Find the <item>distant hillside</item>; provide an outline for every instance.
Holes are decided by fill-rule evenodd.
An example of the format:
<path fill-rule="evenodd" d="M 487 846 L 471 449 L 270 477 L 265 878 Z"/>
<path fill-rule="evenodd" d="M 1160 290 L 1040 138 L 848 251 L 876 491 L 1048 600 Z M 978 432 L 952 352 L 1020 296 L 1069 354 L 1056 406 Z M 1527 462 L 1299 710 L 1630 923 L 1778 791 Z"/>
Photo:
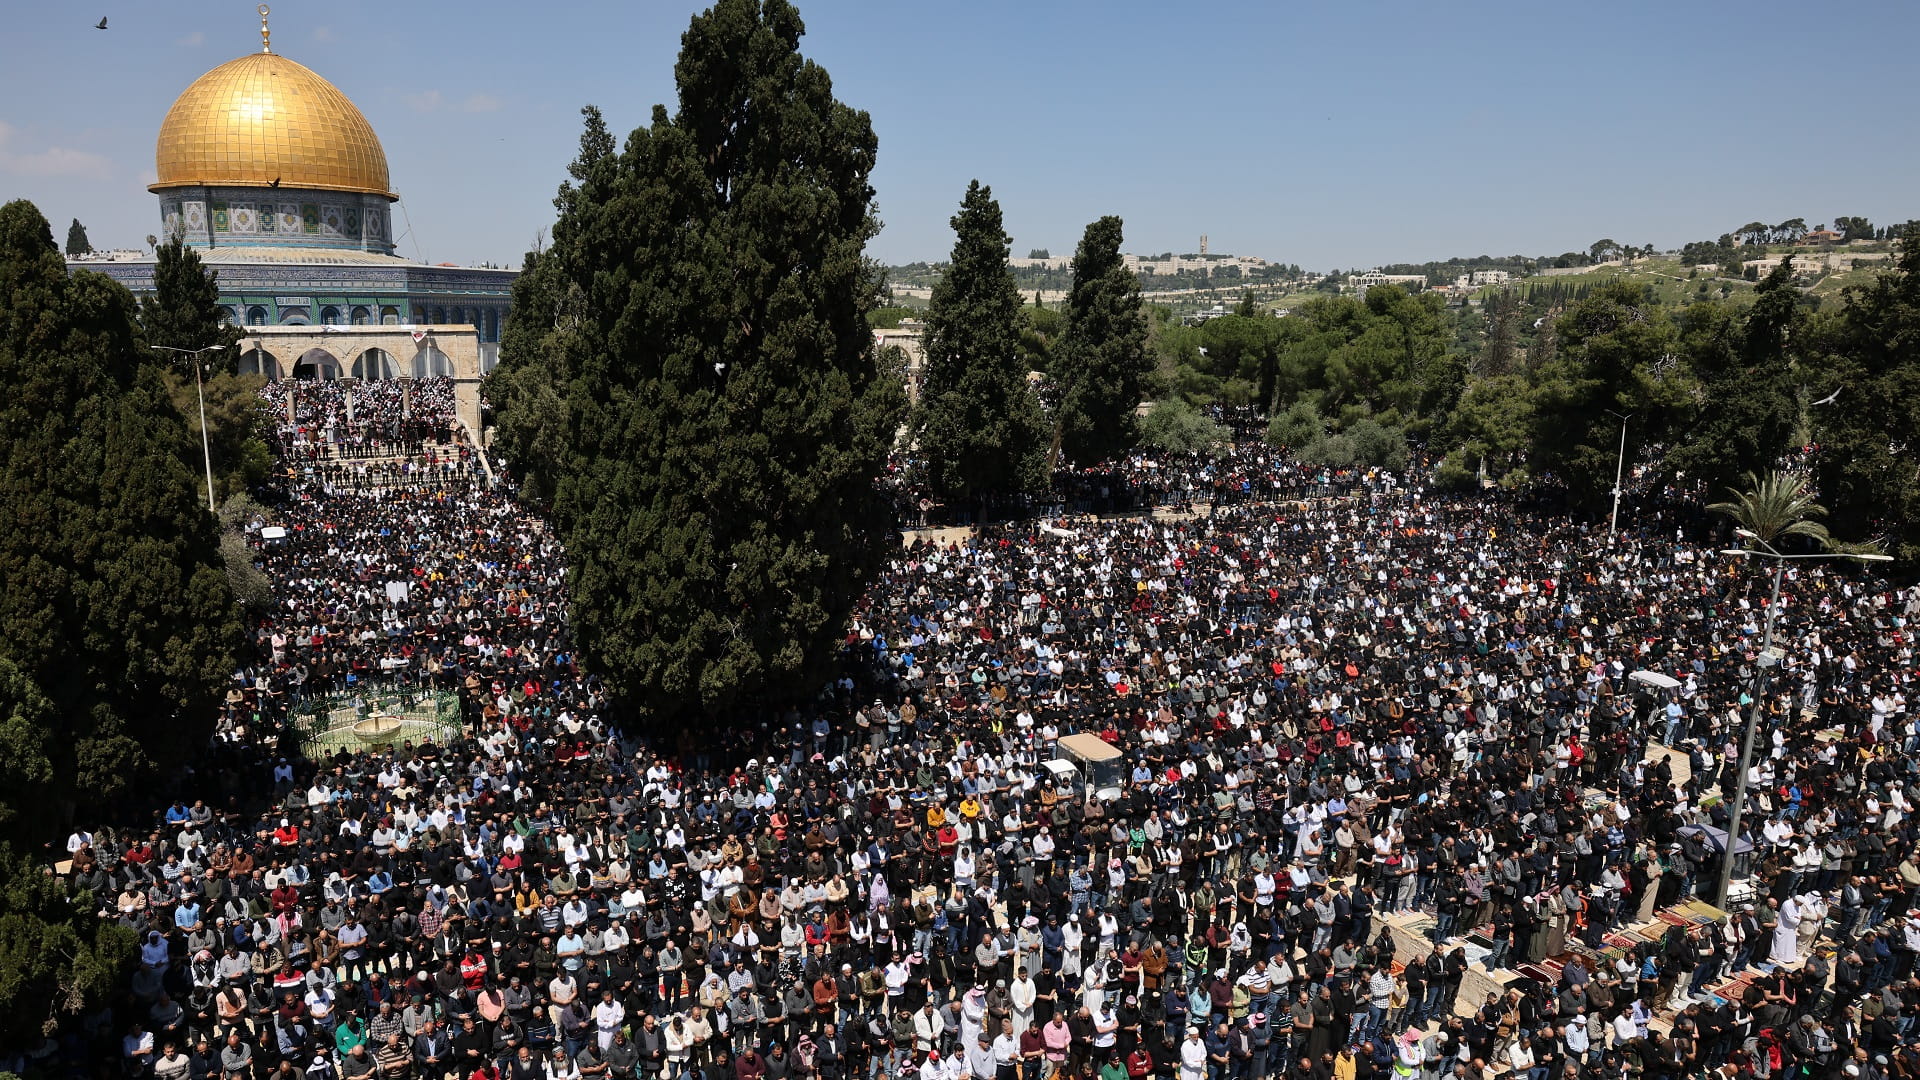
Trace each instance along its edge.
<path fill-rule="evenodd" d="M 1745 248 L 1752 257 L 1721 264 L 1688 264 L 1678 255 L 1653 256 L 1580 268 L 1552 268 L 1504 287 L 1528 299 L 1574 302 L 1588 295 L 1596 285 L 1619 277 L 1644 285 L 1662 302 L 1678 304 L 1709 296 L 1737 301 L 1751 294 L 1758 280 L 1764 277 L 1781 258 L 1790 255 L 1795 259 L 1796 281 L 1803 290 L 1818 297 L 1838 296 L 1846 286 L 1868 283 L 1890 256 L 1883 244 L 1835 250 L 1782 244 Z M 1501 291 L 1503 287 L 1487 287 L 1473 293 L 1476 302 Z"/>
<path fill-rule="evenodd" d="M 1307 275 L 1298 265 L 1274 263 L 1252 266 L 1234 262 L 1232 256 L 1206 257 L 1212 265 L 1207 270 L 1183 268 L 1173 273 L 1143 272 L 1135 274 L 1144 293 L 1217 288 L 1236 288 L 1246 285 L 1282 285 L 1302 281 Z M 1011 261 L 1016 285 L 1024 292 L 1063 293 L 1071 287 L 1072 274 L 1069 259 L 1018 259 Z M 917 290 L 930 289 L 944 271 L 946 263 L 917 262 L 887 268 L 888 283 L 898 289 Z M 1135 256 L 1143 267 L 1160 267 L 1175 261 L 1199 260 L 1201 256 Z"/>

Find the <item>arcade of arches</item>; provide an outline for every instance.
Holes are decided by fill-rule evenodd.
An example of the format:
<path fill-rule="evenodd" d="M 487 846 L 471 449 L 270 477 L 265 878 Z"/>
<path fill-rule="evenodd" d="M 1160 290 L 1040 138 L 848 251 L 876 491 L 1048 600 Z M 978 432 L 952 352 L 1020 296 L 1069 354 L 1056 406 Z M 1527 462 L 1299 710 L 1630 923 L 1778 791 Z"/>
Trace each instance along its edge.
<path fill-rule="evenodd" d="M 478 390 L 483 373 L 478 331 L 471 325 L 385 326 L 381 325 L 321 325 L 248 326 L 240 344 L 238 368 L 241 373 L 258 373 L 272 379 L 292 378 L 328 381 L 343 378 L 372 381 L 402 378 L 448 377 L 454 381 L 457 414 L 475 445 L 481 445 L 482 427 Z"/>

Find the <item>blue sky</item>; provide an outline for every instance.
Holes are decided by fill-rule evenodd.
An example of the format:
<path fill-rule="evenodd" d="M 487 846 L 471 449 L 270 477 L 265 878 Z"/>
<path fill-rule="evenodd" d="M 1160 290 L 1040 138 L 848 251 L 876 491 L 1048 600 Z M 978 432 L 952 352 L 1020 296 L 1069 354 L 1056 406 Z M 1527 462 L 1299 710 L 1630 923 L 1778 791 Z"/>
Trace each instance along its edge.
<path fill-rule="evenodd" d="M 1909 53 L 1920 10 L 1914 3 L 1348 3 L 1223 2 L 803 0 L 804 50 L 831 71 L 841 100 L 870 112 L 881 144 L 875 183 L 885 227 L 872 252 L 887 263 L 943 258 L 952 241 L 947 222 L 971 177 L 993 186 L 1019 255 L 1036 246 L 1069 253 L 1086 222 L 1109 212 L 1125 217 L 1128 251 L 1191 251 L 1206 232 L 1215 252 L 1249 253 L 1319 269 L 1488 253 L 1553 254 L 1603 238 L 1666 246 L 1714 235 L 1745 222 L 1864 214 L 1881 224 L 1920 216 L 1913 110 L 1920 79 Z M 273 16 L 275 50 L 317 70 L 355 99 L 383 141 L 412 231 L 400 251 L 435 261 L 514 263 L 552 214 L 551 198 L 577 143 L 579 106 L 594 102 L 623 134 L 673 97 L 671 66 L 694 2 L 668 0 L 612 3 L 278 1 Z M 203 71 L 259 46 L 251 2 L 95 0 L 86 6 L 10 4 L 0 48 L 0 198 L 32 198 L 63 235 L 68 218 L 83 219 L 96 246 L 136 246 L 159 225 L 150 183 L 154 134 L 173 97 Z"/>

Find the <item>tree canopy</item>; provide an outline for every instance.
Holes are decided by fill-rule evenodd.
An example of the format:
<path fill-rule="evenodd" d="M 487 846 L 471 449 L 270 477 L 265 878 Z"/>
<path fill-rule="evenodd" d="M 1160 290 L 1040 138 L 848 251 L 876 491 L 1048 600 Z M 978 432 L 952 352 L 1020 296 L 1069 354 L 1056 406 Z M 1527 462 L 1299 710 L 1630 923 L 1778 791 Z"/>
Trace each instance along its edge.
<path fill-rule="evenodd" d="M 69 257 L 92 253 L 93 249 L 84 226 L 78 219 L 74 217 L 70 224 L 63 253 Z"/>
<path fill-rule="evenodd" d="M 1178 453 L 1196 453 L 1208 450 L 1227 442 L 1231 436 L 1230 429 L 1178 397 L 1157 401 L 1141 421 L 1141 445 L 1163 452 Z"/>
<path fill-rule="evenodd" d="M 1824 381 L 1809 388 L 1823 397 L 1832 390 L 1842 395 L 1832 405 L 1810 410 L 1811 436 L 1819 446 L 1813 474 L 1822 498 L 1832 511 L 1832 521 L 1844 534 L 1862 537 L 1885 536 L 1891 552 L 1904 560 L 1920 558 L 1920 406 L 1920 258 L 1920 231 L 1907 227 L 1893 269 L 1865 285 L 1847 289 L 1844 308 L 1814 331 L 1824 363 Z"/>
<path fill-rule="evenodd" d="M 551 248 L 531 258 L 515 289 L 515 314 L 493 383 L 502 447 L 537 495 L 547 498 L 569 553 L 573 622 L 587 660 L 655 724 L 733 715 L 744 704 L 813 692 L 825 675 L 850 608 L 896 538 L 889 503 L 875 485 L 905 409 L 899 372 L 881 367 L 866 316 L 880 299 L 880 274 L 861 254 L 877 227 L 870 181 L 877 145 L 868 116 L 835 100 L 827 71 L 800 55 L 801 18 L 786 0 L 723 0 L 691 20 L 675 69 L 678 112 L 659 106 L 620 150 L 591 108 L 570 181 L 561 188 Z"/>
<path fill-rule="evenodd" d="M 0 575 L 9 585 L 0 595 L 0 796 L 0 847 L 20 851 L 66 829 L 82 799 L 95 811 L 125 797 L 150 794 L 152 782 L 189 766 L 210 735 L 219 692 L 233 667 L 241 629 L 196 471 L 186 464 L 198 451 L 168 403 L 159 371 L 145 361 L 133 297 L 109 278 L 84 271 L 69 275 L 45 218 L 28 202 L 0 206 L 0 314 Z M 110 988 L 124 959 L 95 925 L 67 925 L 76 914 L 52 885 L 21 881 L 36 873 L 0 849 L 0 887 L 8 896 L 6 925 L 0 928 L 0 1007 L 16 1031 L 34 1028 L 51 1010 L 77 1012 Z M 17 954 L 44 948 L 55 950 L 28 963 Z"/>
<path fill-rule="evenodd" d="M 957 235 L 948 271 L 934 285 L 925 320 L 924 365 L 914 427 L 930 487 L 946 497 L 972 498 L 991 493 L 1036 492 L 1045 489 L 1048 432 L 1039 402 L 1029 386 L 1022 337 L 1027 325 L 1020 296 L 1007 263 L 1010 239 L 1003 229 L 1001 211 L 990 190 L 975 181 L 969 185 L 960 210 L 950 222 Z"/>

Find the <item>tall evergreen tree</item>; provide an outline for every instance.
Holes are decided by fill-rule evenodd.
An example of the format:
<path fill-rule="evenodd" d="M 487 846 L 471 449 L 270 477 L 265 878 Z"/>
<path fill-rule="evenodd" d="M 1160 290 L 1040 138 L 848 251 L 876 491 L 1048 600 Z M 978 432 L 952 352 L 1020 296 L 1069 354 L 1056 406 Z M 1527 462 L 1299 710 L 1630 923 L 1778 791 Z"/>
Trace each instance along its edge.
<path fill-rule="evenodd" d="M 87 271 L 69 275 L 47 222 L 30 203 L 12 202 L 0 211 L 0 389 L 0 581 L 0 762 L 0 841 L 35 845 L 65 829 L 83 800 L 94 815 L 119 798 L 152 795 L 152 781 L 177 775 L 206 744 L 222 683 L 230 672 L 241 629 L 195 472 L 187 468 L 188 432 L 169 408 L 157 370 L 142 361 L 133 297 L 110 279 Z M 90 1008 L 113 984 L 124 959 L 106 953 L 97 927 L 64 923 L 75 912 L 52 884 L 22 881 L 31 871 L 0 850 L 0 972 L 0 1027 L 18 1034 L 49 1018 Z M 55 949 L 30 961 L 20 955 Z"/>
<path fill-rule="evenodd" d="M 1120 253 L 1123 225 L 1118 216 L 1105 216 L 1088 226 L 1075 253 L 1065 329 L 1055 355 L 1053 375 L 1062 393 L 1055 420 L 1059 449 L 1067 461 L 1086 466 L 1130 451 L 1138 441 L 1138 410 L 1153 363 L 1147 344 L 1147 330 L 1136 276 L 1127 269 Z"/>
<path fill-rule="evenodd" d="M 556 376 L 557 367 L 548 362 L 548 350 L 564 320 L 560 300 L 566 296 L 563 269 L 546 251 L 527 252 L 514 288 L 512 309 L 501 332 L 500 362 L 486 379 L 484 391 L 495 407 L 497 460 L 518 478 L 520 498 L 535 505 L 550 506 L 557 481 L 569 456 L 566 387 Z M 581 158 L 570 167 L 578 182 L 591 145 L 595 160 L 605 161 L 612 152 L 611 138 L 597 109 L 587 108 Z M 569 184 L 556 202 L 564 219 L 571 214 L 586 214 L 589 208 L 570 206 L 578 189 Z"/>
<path fill-rule="evenodd" d="M 1483 308 L 1487 329 L 1486 341 L 1483 347 L 1477 374 L 1487 377 L 1496 377 L 1511 373 L 1516 366 L 1516 323 L 1519 317 L 1518 305 L 1511 291 L 1502 291 L 1487 298 Z"/>
<path fill-rule="evenodd" d="M 221 502 L 265 480 L 273 467 L 272 453 L 266 441 L 266 417 L 257 392 L 264 381 L 259 375 L 238 375 L 236 368 L 242 329 L 231 321 L 229 310 L 219 302 L 217 273 L 204 265 L 196 252 L 175 235 L 156 249 L 155 292 L 140 301 L 140 323 L 147 345 L 194 351 L 216 345 L 223 347 L 193 359 L 179 353 L 150 348 L 143 357 L 161 370 L 171 404 L 193 435 L 188 465 L 198 471 L 202 466 L 199 429 L 203 394 L 216 496 Z M 196 389 L 193 363 L 203 365 L 205 386 Z"/>
<path fill-rule="evenodd" d="M 27 202 L 0 207 L 0 293 L 13 301 L 0 315 L 0 571 L 9 586 L 0 596 L 0 648 L 50 701 L 60 726 L 49 743 L 52 789 L 21 800 L 22 816 L 62 824 L 82 793 L 94 802 L 130 791 L 154 772 L 182 765 L 205 744 L 219 691 L 230 670 L 241 630 L 217 548 L 215 520 L 204 510 L 198 473 L 187 465 L 198 449 L 168 404 L 159 374 L 141 358 L 132 296 L 108 278 L 85 271 L 69 277 L 43 217 Z"/>
<path fill-rule="evenodd" d="M 65 247 L 65 254 L 69 257 L 92 253 L 93 249 L 88 238 L 85 226 L 75 217 L 71 222 L 68 232 Z"/>
<path fill-rule="evenodd" d="M 147 345 L 192 350 L 221 345 L 221 351 L 207 354 L 206 360 L 217 370 L 233 370 L 238 359 L 236 348 L 243 331 L 231 322 L 229 310 L 220 303 L 216 272 L 208 269 L 193 248 L 187 246 L 179 236 L 173 236 L 156 248 L 155 291 L 140 302 L 140 319 Z"/>
<path fill-rule="evenodd" d="M 1038 491 L 1045 486 L 1046 425 L 1037 399 L 1028 385 L 1021 347 L 1021 299 L 1008 261 L 1010 238 L 1003 228 L 1001 210 L 991 191 L 976 180 L 970 183 L 959 212 L 950 220 L 957 236 L 947 270 L 934 285 L 925 319 L 925 360 L 915 429 L 932 488 L 946 496 L 973 499 L 987 494 Z"/>
<path fill-rule="evenodd" d="M 786 0 L 722 0 L 690 22 L 675 69 L 680 108 L 671 117 L 662 105 L 619 151 L 593 113 L 560 198 L 552 245 L 516 283 L 514 332 L 503 353 L 501 432 L 512 460 L 551 494 L 554 519 L 569 552 L 572 609 L 584 656 L 661 728 L 696 716 L 727 718 L 746 705 L 812 694 L 827 674 L 851 607 L 897 540 L 889 502 L 875 485 L 905 409 L 898 371 L 882 369 L 866 318 L 879 299 L 880 275 L 862 253 L 876 229 L 870 181 L 877 146 L 868 116 L 835 100 L 829 75 L 799 54 L 802 20 Z"/>

